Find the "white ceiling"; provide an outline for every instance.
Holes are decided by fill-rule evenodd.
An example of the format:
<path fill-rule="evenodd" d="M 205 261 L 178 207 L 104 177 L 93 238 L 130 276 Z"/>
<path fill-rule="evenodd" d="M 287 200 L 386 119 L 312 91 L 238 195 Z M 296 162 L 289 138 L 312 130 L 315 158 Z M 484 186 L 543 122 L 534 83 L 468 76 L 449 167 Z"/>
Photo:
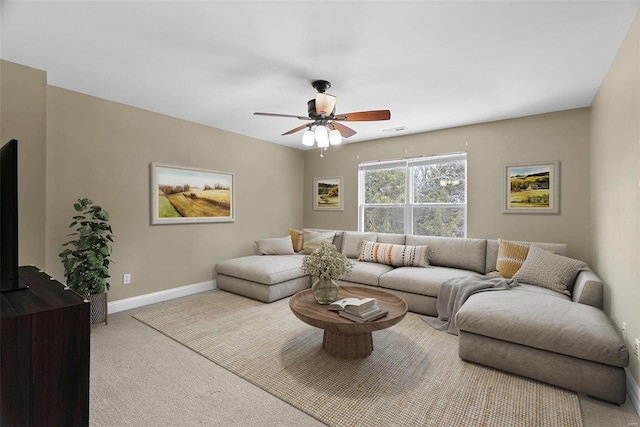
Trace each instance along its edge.
<path fill-rule="evenodd" d="M 359 132 L 345 142 L 355 142 L 548 112 L 589 106 L 640 6 L 640 1 L 448 1 L 252 1 L 116 1 L 68 1 L 20 2 L 1 1 L 1 58 L 47 71 L 49 84 L 276 143 L 302 149 L 301 132 L 284 137 L 280 134 L 303 123 L 297 119 L 253 116 L 255 111 L 307 116 L 306 103 L 316 95 L 310 81 L 324 78 L 333 84 L 328 92 L 337 96 L 337 113 L 379 109 L 391 109 L 391 121 L 344 123 Z M 405 132 L 384 132 L 385 128 L 407 127 Z"/>

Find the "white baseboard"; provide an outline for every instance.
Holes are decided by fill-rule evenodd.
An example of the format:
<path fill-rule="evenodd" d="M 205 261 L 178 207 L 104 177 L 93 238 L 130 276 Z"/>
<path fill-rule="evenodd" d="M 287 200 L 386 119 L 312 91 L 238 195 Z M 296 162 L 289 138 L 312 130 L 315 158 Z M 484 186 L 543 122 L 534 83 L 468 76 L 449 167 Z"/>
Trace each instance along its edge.
<path fill-rule="evenodd" d="M 161 302 L 194 294 L 218 288 L 215 280 L 211 280 L 198 283 L 156 292 L 119 300 L 108 302 L 108 313 L 110 314 Z"/>
<path fill-rule="evenodd" d="M 626 383 L 627 393 L 629 398 L 635 409 L 637 414 L 640 416 L 640 388 L 634 379 L 629 369 L 625 367 L 626 377 Z"/>

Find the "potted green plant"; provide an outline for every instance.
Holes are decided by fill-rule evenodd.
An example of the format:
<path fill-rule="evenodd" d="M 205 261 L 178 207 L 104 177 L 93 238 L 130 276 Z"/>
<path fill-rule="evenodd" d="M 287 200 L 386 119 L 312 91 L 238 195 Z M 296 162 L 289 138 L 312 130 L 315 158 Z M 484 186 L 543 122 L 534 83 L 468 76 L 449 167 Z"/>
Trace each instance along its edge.
<path fill-rule="evenodd" d="M 68 236 L 74 236 L 74 238 L 62 246 L 68 246 L 59 255 L 64 266 L 64 274 L 67 286 L 90 301 L 91 301 L 91 318 L 93 324 L 107 321 L 106 291 L 111 287 L 107 281 L 109 274 L 110 257 L 112 250 L 110 245 L 113 241 L 112 229 L 109 223 L 109 214 L 99 206 L 93 205 L 93 201 L 83 197 L 74 204 L 74 208 L 77 213 L 68 227 L 75 230 Z"/>

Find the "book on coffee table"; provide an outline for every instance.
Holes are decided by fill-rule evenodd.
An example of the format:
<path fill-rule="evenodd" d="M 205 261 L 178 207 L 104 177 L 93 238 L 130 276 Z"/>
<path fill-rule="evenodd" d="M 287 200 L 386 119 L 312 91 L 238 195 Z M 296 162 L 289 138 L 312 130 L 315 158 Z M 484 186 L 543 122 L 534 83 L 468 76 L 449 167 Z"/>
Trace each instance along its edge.
<path fill-rule="evenodd" d="M 340 311 L 339 314 L 340 316 L 356 322 L 362 323 L 371 321 L 376 320 L 385 316 L 389 313 L 387 312 L 389 311 L 378 308 L 366 316 L 361 316 L 355 315 L 346 311 Z"/>
<path fill-rule="evenodd" d="M 328 307 L 329 310 L 337 311 L 341 311 L 346 310 L 354 314 L 361 314 L 372 310 L 373 309 L 377 308 L 377 300 L 374 298 L 363 298 L 347 297 L 349 298 L 344 298 L 331 303 Z"/>

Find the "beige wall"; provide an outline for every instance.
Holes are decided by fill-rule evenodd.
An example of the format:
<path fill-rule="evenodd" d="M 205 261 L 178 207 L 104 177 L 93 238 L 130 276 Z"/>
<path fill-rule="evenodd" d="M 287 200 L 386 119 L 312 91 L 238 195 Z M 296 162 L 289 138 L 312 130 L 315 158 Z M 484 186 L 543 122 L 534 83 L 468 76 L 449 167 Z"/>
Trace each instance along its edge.
<path fill-rule="evenodd" d="M 46 213 L 45 197 L 46 191 L 46 72 L 2 60 L 0 64 L 0 144 L 4 144 L 13 138 L 18 140 L 19 195 L 18 199 L 19 211 L 19 265 L 31 264 L 44 268 L 45 262 L 45 235 Z"/>
<path fill-rule="evenodd" d="M 629 349 L 633 349 L 634 338 L 640 338 L 640 137 L 640 13 L 635 19 L 593 103 L 591 125 L 591 175 L 592 257 L 594 266 L 607 284 L 605 291 L 605 310 L 619 328 L 624 320 L 628 325 L 628 337 L 626 342 Z M 640 363 L 630 350 L 630 369 L 637 384 L 640 384 Z"/>
<path fill-rule="evenodd" d="M 297 150 L 280 146 L 59 88 L 50 86 L 48 91 L 47 178 L 47 270 L 58 278 L 62 276 L 62 267 L 57 256 L 62 243 L 66 241 L 67 226 L 74 212 L 72 205 L 78 197 L 88 197 L 108 211 L 115 237 L 110 296 L 111 301 L 213 279 L 215 264 L 219 261 L 241 255 L 254 254 L 253 241 L 261 237 L 287 235 L 289 226 L 302 225 L 302 185 L 299 178 L 303 174 L 302 153 Z M 235 181 L 235 222 L 173 225 L 150 225 L 150 161 L 233 173 Z M 132 274 L 132 285 L 122 285 L 122 273 Z"/>
<path fill-rule="evenodd" d="M 18 138 L 20 149 L 19 180 L 20 264 L 35 264 L 64 282 L 62 266 L 58 257 L 62 243 L 67 241 L 68 226 L 74 213 L 72 205 L 78 197 L 89 197 L 110 212 L 115 237 L 110 296 L 111 301 L 211 280 L 218 260 L 254 253 L 253 241 L 261 237 L 286 235 L 289 226 L 302 227 L 302 195 L 303 153 L 296 150 L 46 85 L 46 72 L 2 60 L 0 69 L 1 141 Z M 150 225 L 149 162 L 166 163 L 234 173 L 236 222 L 180 225 Z M 121 285 L 123 272 L 132 274 L 132 285 Z"/>
<path fill-rule="evenodd" d="M 578 109 L 560 112 L 405 136 L 345 145 L 329 148 L 320 159 L 318 150 L 305 151 L 305 177 L 304 224 L 309 227 L 357 230 L 357 168 L 359 162 L 467 151 L 468 170 L 468 237 L 513 239 L 530 241 L 560 242 L 569 244 L 569 255 L 590 262 L 589 213 L 589 109 Z M 510 163 L 548 161 L 560 160 L 561 215 L 520 215 L 502 213 L 504 165 Z M 345 212 L 313 211 L 312 206 L 312 187 L 313 177 L 344 176 Z"/>

